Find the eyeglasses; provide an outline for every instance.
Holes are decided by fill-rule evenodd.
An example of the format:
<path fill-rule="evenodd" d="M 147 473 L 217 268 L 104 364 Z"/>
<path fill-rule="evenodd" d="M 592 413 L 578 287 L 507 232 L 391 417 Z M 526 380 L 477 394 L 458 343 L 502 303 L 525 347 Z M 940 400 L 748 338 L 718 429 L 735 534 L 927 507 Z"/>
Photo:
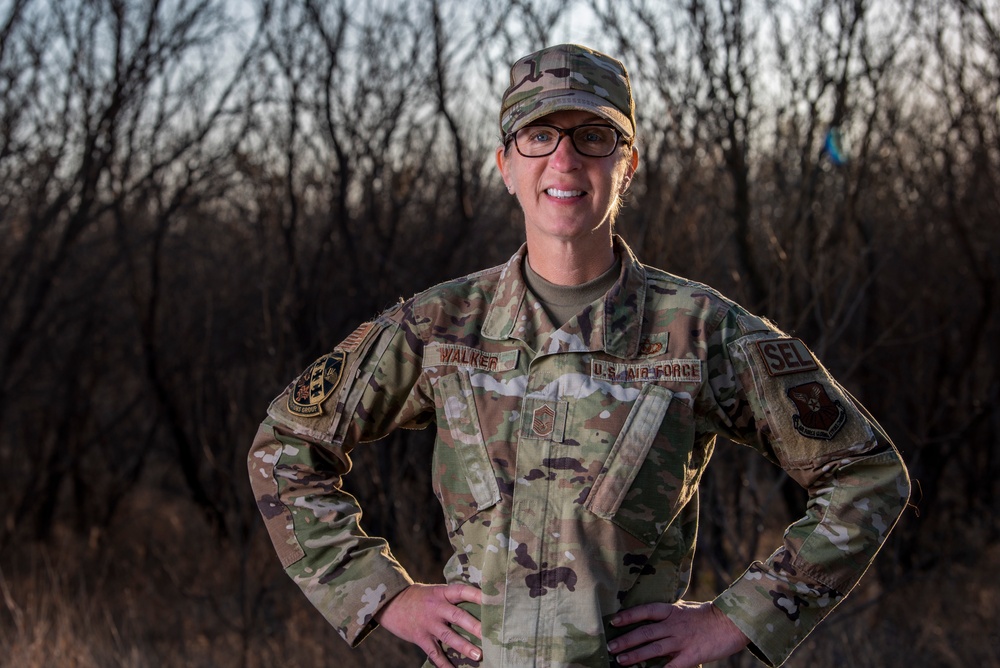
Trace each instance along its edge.
<path fill-rule="evenodd" d="M 518 130 L 513 135 L 515 146 L 521 155 L 527 157 L 544 157 L 555 152 L 563 136 L 568 136 L 577 152 L 587 157 L 605 157 L 611 155 L 617 147 L 621 136 L 618 130 L 608 125 L 587 124 L 564 129 L 546 125 L 529 125 Z"/>

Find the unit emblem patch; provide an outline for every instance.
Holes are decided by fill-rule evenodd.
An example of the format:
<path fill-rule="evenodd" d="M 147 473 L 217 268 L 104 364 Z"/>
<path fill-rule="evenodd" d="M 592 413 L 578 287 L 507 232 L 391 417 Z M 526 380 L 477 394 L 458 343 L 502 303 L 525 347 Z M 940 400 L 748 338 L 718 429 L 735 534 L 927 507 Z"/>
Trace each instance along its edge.
<path fill-rule="evenodd" d="M 792 416 L 793 424 L 796 430 L 801 434 L 810 438 L 828 440 L 832 439 L 845 423 L 846 419 L 846 412 L 841 402 L 831 399 L 825 388 L 817 382 L 811 382 L 791 388 L 786 392 L 797 408 L 798 414 Z"/>
<path fill-rule="evenodd" d="M 322 414 L 322 404 L 326 399 L 338 386 L 342 376 L 346 353 L 340 350 L 334 350 L 333 352 L 323 356 L 306 369 L 296 382 L 288 397 L 287 408 L 291 413 L 305 417 L 316 417 Z"/>

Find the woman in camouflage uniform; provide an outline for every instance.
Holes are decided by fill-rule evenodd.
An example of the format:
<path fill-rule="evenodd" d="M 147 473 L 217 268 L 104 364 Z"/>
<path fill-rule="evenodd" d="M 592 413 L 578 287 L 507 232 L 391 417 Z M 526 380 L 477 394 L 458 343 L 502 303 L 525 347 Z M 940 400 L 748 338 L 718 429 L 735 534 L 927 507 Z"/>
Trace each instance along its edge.
<path fill-rule="evenodd" d="M 288 573 L 347 642 L 357 644 L 378 624 L 423 648 L 430 664 L 494 667 L 631 665 L 689 667 L 749 648 L 764 662 L 777 666 L 855 585 L 896 521 L 910 490 L 905 468 L 888 439 L 829 375 L 805 345 L 706 287 L 641 264 L 612 228 L 619 201 L 639 163 L 629 76 L 619 61 L 584 47 L 561 44 L 515 62 L 499 118 L 503 140 L 495 158 L 504 181 L 524 212 L 527 243 L 504 265 L 434 287 L 360 326 L 351 336 L 313 364 L 273 402 L 248 457 L 251 480 L 274 545 Z M 699 483 L 718 435 L 751 446 L 785 470 L 810 493 L 808 507 L 767 562 L 755 563 L 711 603 L 685 603 L 696 534 Z M 352 448 L 401 427 L 421 428 L 434 423 L 438 429 L 431 470 L 454 552 L 445 569 L 446 585 L 414 584 L 384 541 L 363 533 L 357 500 L 340 490 Z"/>

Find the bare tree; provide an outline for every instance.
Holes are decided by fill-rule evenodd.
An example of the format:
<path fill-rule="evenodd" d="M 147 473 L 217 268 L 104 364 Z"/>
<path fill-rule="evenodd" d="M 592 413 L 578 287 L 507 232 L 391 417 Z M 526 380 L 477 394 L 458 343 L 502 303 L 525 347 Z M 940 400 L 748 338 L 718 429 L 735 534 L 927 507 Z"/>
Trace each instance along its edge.
<path fill-rule="evenodd" d="M 94 486 L 116 489 L 133 480 L 145 456 L 141 440 L 125 450 L 128 454 L 102 470 L 87 454 L 99 447 L 108 428 L 115 429 L 145 402 L 137 397 L 149 391 L 166 412 L 189 487 L 206 509 L 212 507 L 197 472 L 196 456 L 179 426 L 184 422 L 164 392 L 157 333 L 162 295 L 158 279 L 159 247 L 170 225 L 176 223 L 193 193 L 219 187 L 218 159 L 226 153 L 224 135 L 218 133 L 233 84 L 217 89 L 208 74 L 215 58 L 210 52 L 226 23 L 220 4 L 205 0 L 176 6 L 157 3 L 42 3 L 17 5 L 20 22 L 6 33 L 4 56 L 16 59 L 33 53 L 18 111 L 4 109 L 17 150 L 8 151 L 2 167 L 25 189 L 12 191 L 3 224 L 12 241 L 2 284 L 1 395 L 8 398 L 17 387 L 21 410 L 8 415 L 19 437 L 30 441 L 43 413 L 56 428 L 43 431 L 42 448 L 31 461 L 16 495 L 8 528 L 28 514 L 42 536 L 50 529 L 64 482 L 71 479 L 82 502 L 77 509 L 79 517 L 106 518 L 108 511 L 89 490 Z M 117 379 L 128 398 L 110 407 L 92 403 L 113 376 L 99 366 L 101 341 L 117 346 L 125 356 L 110 367 L 114 375 L 126 372 L 130 364 L 144 365 L 145 373 Z M 114 335 L 119 331 L 133 333 L 141 346 L 133 357 Z M 152 241 L 150 273 L 136 260 L 147 241 Z M 65 393 L 51 411 L 52 392 Z M 147 221 L 157 221 L 149 239 Z"/>
<path fill-rule="evenodd" d="M 954 552 L 987 545 L 998 536 L 998 382 L 997 212 L 1000 206 L 1000 14 L 983 0 L 690 0 L 506 0 L 494 3 L 424 0 L 393 3 L 302 0 L 260 0 L 247 7 L 215 0 L 11 0 L 0 11 L 0 230 L 0 465 L 6 473 L 0 576 L 20 559 L 31 564 L 72 525 L 95 563 L 144 552 L 115 521 L 140 511 L 169 526 L 178 516 L 147 510 L 166 500 L 183 510 L 178 535 L 192 536 L 230 572 L 200 573 L 196 564 L 165 558 L 136 567 L 176 585 L 178 620 L 193 609 L 233 648 L 230 665 L 250 665 L 252 657 L 296 657 L 309 666 L 331 650 L 326 638 L 292 645 L 284 626 L 303 606 L 269 553 L 245 483 L 244 452 L 268 402 L 303 366 L 383 308 L 432 284 L 506 259 L 522 239 L 520 213 L 497 179 L 493 157 L 499 138 L 496 108 L 512 58 L 564 37 L 613 53 L 628 65 L 635 86 L 642 166 L 617 224 L 644 261 L 713 285 L 802 337 L 883 423 L 912 466 L 921 518 L 909 513 L 876 566 L 884 585 L 899 585 L 913 569 L 934 569 Z M 699 582 L 716 590 L 768 545 L 801 500 L 784 475 L 752 453 L 720 445 L 703 486 Z M 426 465 L 433 433 L 406 433 L 358 449 L 347 485 L 365 499 L 365 526 L 391 539 L 415 574 L 435 578 L 445 547 Z M 361 664 L 391 650 L 370 647 L 357 655 Z M 207 595 L 209 574 L 224 594 Z M 18 595 L 4 591 L 4 616 Z M 226 12 L 250 12 L 239 25 Z"/>

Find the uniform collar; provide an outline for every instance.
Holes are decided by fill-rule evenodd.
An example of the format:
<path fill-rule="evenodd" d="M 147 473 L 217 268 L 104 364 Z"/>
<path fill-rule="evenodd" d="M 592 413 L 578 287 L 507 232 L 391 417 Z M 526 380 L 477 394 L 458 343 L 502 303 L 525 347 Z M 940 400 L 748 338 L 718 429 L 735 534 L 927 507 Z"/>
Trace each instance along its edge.
<path fill-rule="evenodd" d="M 591 332 L 587 342 L 590 350 L 602 350 L 609 354 L 623 359 L 638 356 L 647 286 L 645 269 L 625 242 L 617 235 L 613 235 L 614 251 L 621 256 L 622 262 L 621 272 L 618 279 L 605 296 L 603 312 L 593 314 Z M 511 258 L 502 270 L 495 295 L 492 299 L 483 323 L 482 334 L 485 339 L 502 340 L 512 337 L 512 333 L 525 307 L 526 283 L 524 279 L 523 270 L 527 249 L 526 243 Z"/>

